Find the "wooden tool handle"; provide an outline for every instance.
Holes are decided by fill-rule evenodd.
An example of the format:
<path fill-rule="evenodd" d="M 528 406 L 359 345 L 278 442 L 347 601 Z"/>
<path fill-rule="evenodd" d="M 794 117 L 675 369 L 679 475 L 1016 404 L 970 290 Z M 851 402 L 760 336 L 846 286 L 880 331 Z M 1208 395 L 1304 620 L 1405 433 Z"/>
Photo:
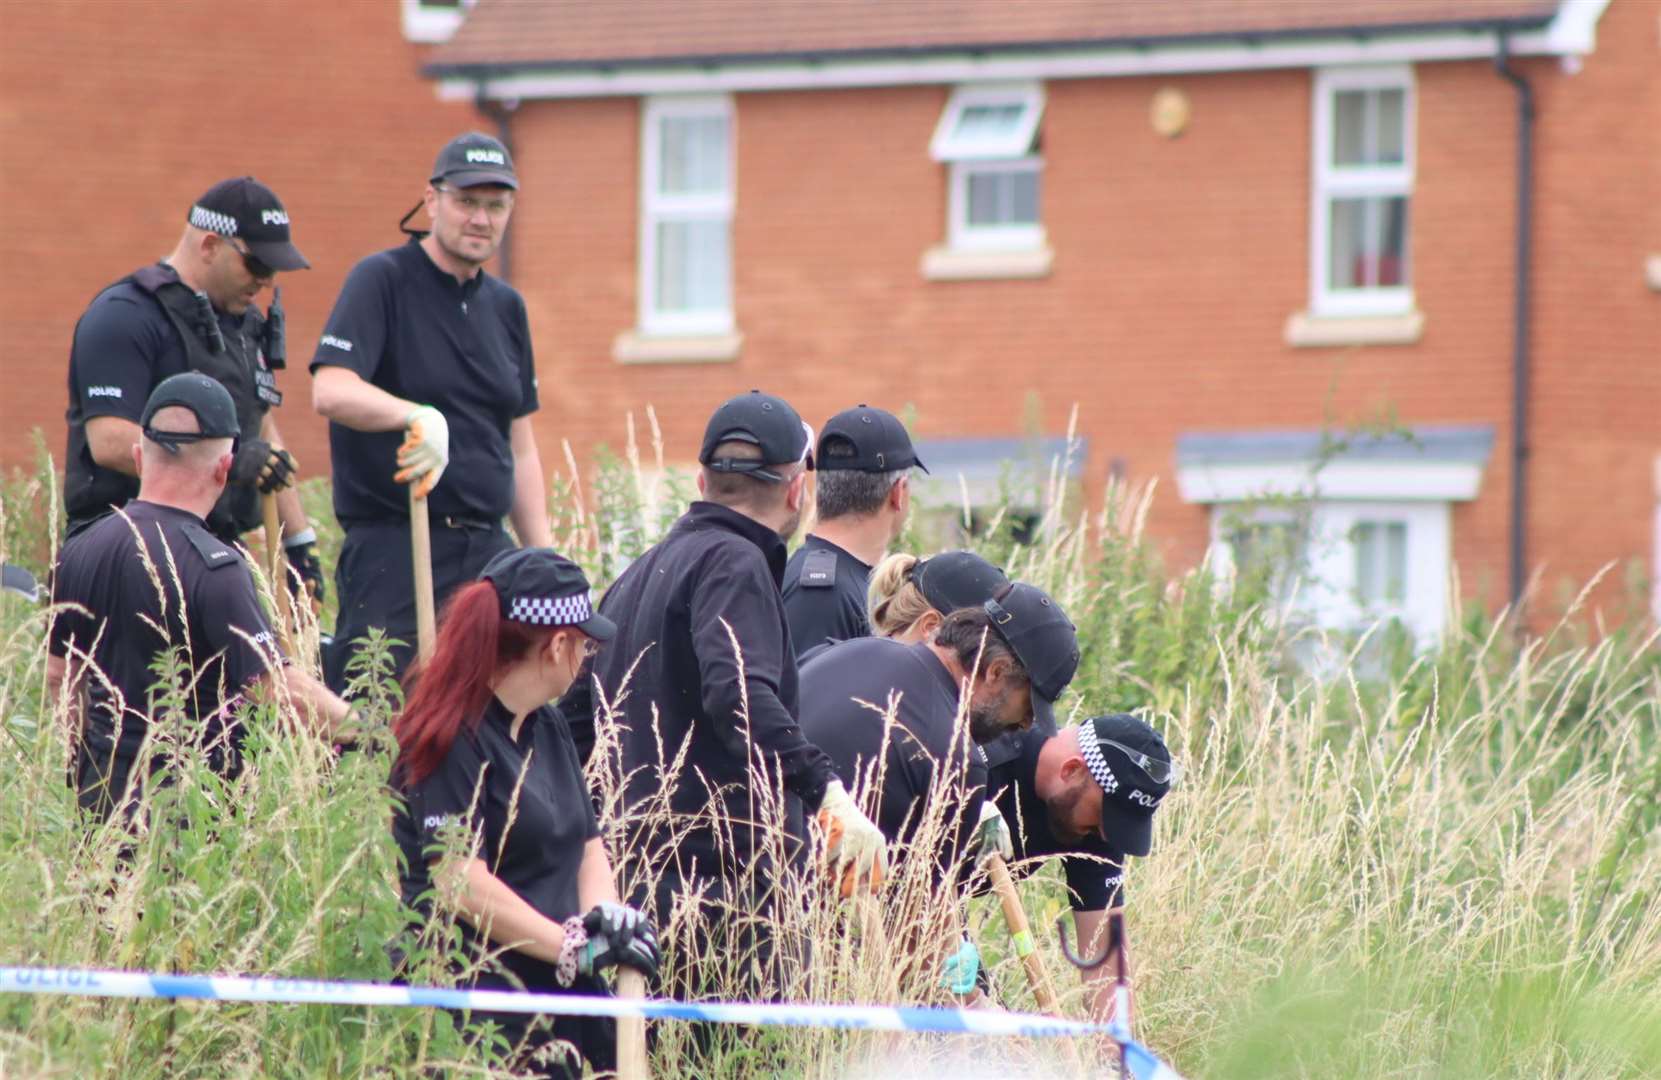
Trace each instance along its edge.
<path fill-rule="evenodd" d="M 277 630 L 283 653 L 291 658 L 295 655 L 292 638 L 293 617 L 281 536 L 281 527 L 276 493 L 265 493 L 261 495 L 267 560 L 266 572 L 275 596 Z"/>
<path fill-rule="evenodd" d="M 436 622 L 431 559 L 430 525 L 427 502 L 424 497 L 417 497 L 413 483 L 410 488 L 410 521 L 414 588 L 417 614 L 418 658 L 423 661 L 430 659 L 436 644 Z"/>
<path fill-rule="evenodd" d="M 643 1017 L 620 1017 L 616 1026 L 617 1046 L 618 1080 L 649 1080 L 649 1071 L 645 1035 L 645 1022 Z M 619 998 L 640 999 L 645 998 L 645 979 L 642 974 L 630 968 L 619 966 L 616 992 Z"/>
<path fill-rule="evenodd" d="M 1029 923 L 1018 892 L 1002 856 L 993 855 L 988 861 L 989 876 L 1000 901 L 1009 928 L 1016 953 L 1021 959 L 1039 1007 L 1046 1013 L 1059 1016 L 1059 1006 L 1036 950 Z"/>

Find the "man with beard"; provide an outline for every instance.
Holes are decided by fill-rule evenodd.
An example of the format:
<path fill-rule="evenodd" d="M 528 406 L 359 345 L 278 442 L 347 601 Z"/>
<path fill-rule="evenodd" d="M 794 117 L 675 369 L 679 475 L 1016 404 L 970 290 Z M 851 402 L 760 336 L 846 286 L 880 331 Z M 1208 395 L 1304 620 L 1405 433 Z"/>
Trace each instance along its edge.
<path fill-rule="evenodd" d="M 483 270 L 505 236 L 519 186 L 511 155 L 501 142 L 479 132 L 452 139 L 439 153 L 422 199 L 432 231 L 413 233 L 409 243 L 368 256 L 351 269 L 311 360 L 314 408 L 329 420 L 334 510 L 346 534 L 335 571 L 340 601 L 333 646 L 324 655 L 328 685 L 343 690 L 359 639 L 374 627 L 402 643 L 393 650 L 399 673 L 413 656 L 416 630 L 407 484 L 428 501 L 434 595 L 440 606 L 457 587 L 476 578 L 492 557 L 514 546 L 502 524 L 510 516 L 520 546 L 551 546 L 543 471 L 530 419 L 540 404 L 525 303 L 517 290 Z"/>
<path fill-rule="evenodd" d="M 1061 857 L 1081 955 L 1102 957 L 1110 914 L 1123 908 L 1123 873 L 1128 856 L 1146 856 L 1151 849 L 1152 819 L 1165 795 L 1183 774 L 1158 733 L 1145 722 L 1127 713 L 1096 717 L 1058 731 L 1053 722 L 1003 737 L 983 748 L 988 762 L 987 791 L 1011 827 L 1015 873 L 1028 873 L 1052 855 Z M 1092 1017 L 1102 1023 L 1112 1016 L 1116 966 L 1106 958 L 1082 976 L 1089 989 Z"/>
<path fill-rule="evenodd" d="M 942 873 L 950 876 L 981 833 L 987 777 L 985 763 L 975 747 L 1039 722 L 1053 728 L 1053 704 L 1076 672 L 1079 655 L 1074 627 L 1056 602 L 1032 585 L 1013 583 L 979 606 L 952 611 L 931 641 L 907 644 L 884 638 L 863 638 L 835 644 L 813 657 L 802 669 L 802 731 L 828 754 L 841 776 L 851 778 L 875 808 L 875 820 L 889 842 L 910 845 L 920 831 L 931 794 L 947 798 L 953 814 L 939 825 L 939 849 L 909 854 L 934 858 Z"/>

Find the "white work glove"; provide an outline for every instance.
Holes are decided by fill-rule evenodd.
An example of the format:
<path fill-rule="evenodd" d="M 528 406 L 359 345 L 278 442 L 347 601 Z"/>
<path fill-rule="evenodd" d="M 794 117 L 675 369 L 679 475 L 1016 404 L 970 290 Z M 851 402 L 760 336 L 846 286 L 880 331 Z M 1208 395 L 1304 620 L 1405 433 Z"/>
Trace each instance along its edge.
<path fill-rule="evenodd" d="M 425 498 L 438 482 L 449 461 L 449 433 L 447 420 L 435 407 L 423 405 L 412 411 L 406 419 L 406 436 L 398 450 L 396 460 L 400 470 L 393 477 L 396 483 L 415 483 L 414 494 L 417 498 Z"/>
<path fill-rule="evenodd" d="M 988 799 L 983 802 L 978 825 L 975 830 L 975 859 L 977 867 L 983 867 L 994 855 L 999 856 L 1007 862 L 1015 857 L 1011 832 L 1005 819 L 994 802 Z"/>
<path fill-rule="evenodd" d="M 856 806 L 839 780 L 831 780 L 827 786 L 817 817 L 819 825 L 826 835 L 826 855 L 833 872 L 839 871 L 839 894 L 844 898 L 851 897 L 864 880 L 868 882 L 870 891 L 874 894 L 881 885 L 886 863 L 884 834 Z"/>

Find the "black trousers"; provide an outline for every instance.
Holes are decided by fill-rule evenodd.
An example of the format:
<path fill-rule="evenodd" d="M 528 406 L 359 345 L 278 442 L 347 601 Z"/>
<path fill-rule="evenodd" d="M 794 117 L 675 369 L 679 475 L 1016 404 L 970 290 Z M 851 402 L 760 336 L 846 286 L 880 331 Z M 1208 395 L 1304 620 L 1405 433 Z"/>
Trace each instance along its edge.
<path fill-rule="evenodd" d="M 328 688 L 343 695 L 348 679 L 347 666 L 360 648 L 360 639 L 374 626 L 402 643 L 392 647 L 396 674 L 400 679 L 417 651 L 417 624 L 410 531 L 407 521 L 348 524 L 335 574 L 339 608 L 333 642 L 324 649 L 324 675 Z M 435 516 L 431 522 L 431 559 L 435 602 L 439 608 L 458 587 L 474 580 L 493 556 L 514 546 L 501 524 L 451 527 Z"/>
<path fill-rule="evenodd" d="M 475 1011 L 467 1014 L 451 1012 L 457 1025 L 494 1023 L 511 1046 L 510 1060 L 515 1068 L 534 1076 L 556 1080 L 578 1080 L 583 1074 L 582 1062 L 598 1073 L 616 1069 L 616 1024 L 611 1018 Z M 526 982 L 525 990 L 538 993 L 609 996 L 610 991 L 597 981 L 579 976 L 569 989 L 550 983 Z M 477 989 L 518 990 L 518 986 L 505 977 L 489 971 L 479 973 L 473 984 Z M 580 1060 L 573 1060 L 569 1053 L 554 1044 L 559 1042 L 569 1043 Z"/>

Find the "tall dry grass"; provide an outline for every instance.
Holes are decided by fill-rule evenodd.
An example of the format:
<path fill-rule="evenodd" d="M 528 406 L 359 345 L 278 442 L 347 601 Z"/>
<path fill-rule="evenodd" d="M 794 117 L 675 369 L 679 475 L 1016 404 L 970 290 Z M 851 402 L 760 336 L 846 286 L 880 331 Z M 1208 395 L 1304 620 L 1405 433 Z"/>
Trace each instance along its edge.
<path fill-rule="evenodd" d="M 1191 1076 L 1661 1076 L 1661 670 L 1654 631 L 1633 625 L 1590 639 L 1571 621 L 1540 638 L 1521 638 L 1505 616 L 1460 609 L 1435 650 L 1380 650 L 1375 640 L 1319 636 L 1267 616 L 1251 581 L 1224 588 L 1204 569 L 1168 576 L 1140 534 L 1152 491 L 1111 489 L 1101 515 L 1086 521 L 1058 468 L 1045 494 L 1037 544 L 1016 546 L 1000 522 L 978 544 L 1014 574 L 1049 588 L 1079 622 L 1086 662 L 1064 708 L 1085 713 L 1141 709 L 1190 766 L 1161 812 L 1154 857 L 1133 862 L 1127 877 L 1140 1035 Z M 420 978 L 448 979 L 454 935 L 409 936 L 396 892 L 385 743 L 337 757 L 267 705 L 250 715 L 247 771 L 227 784 L 192 754 L 175 705 L 189 666 L 176 656 L 159 668 L 164 720 L 181 747 L 175 788 L 155 795 L 148 828 L 134 839 L 80 826 L 62 771 L 68 748 L 59 708 L 44 695 L 44 612 L 0 599 L 0 962 L 379 979 L 392 974 L 386 943 L 400 941 Z M 0 997 L 0 1076 L 506 1076 L 488 1039 L 461 1039 L 444 1017 L 418 1011 Z M 938 947 L 964 919 L 990 964 L 998 997 L 1008 1008 L 1034 1007 L 995 906 L 939 885 L 923 860 L 902 861 L 876 903 L 830 903 L 811 861 L 768 882 L 781 897 L 770 927 L 790 951 L 765 988 L 788 1000 L 948 1003 L 938 983 Z M 695 1057 L 690 1028 L 662 1023 L 652 1060 L 661 1076 L 1066 1076 L 1078 1066 L 1054 1044 L 789 1029 L 724 1032 Z M 671 522 L 686 496 L 662 466 L 646 466 L 632 447 L 576 496 L 575 469 L 553 481 L 559 543 L 598 575 L 612 576 Z M 741 931 L 756 912 L 682 904 L 664 924 L 670 987 L 716 994 L 753 981 Z M 44 570 L 57 480 L 44 472 L 10 479 L 0 491 L 0 553 Z M 592 777 L 624 886 L 649 885 L 658 867 L 626 837 L 662 807 L 622 808 L 619 778 L 599 752 Z M 1060 876 L 1050 866 L 1022 883 L 1026 905 L 1041 929 L 1065 908 Z M 1084 992 L 1045 933 L 1039 948 L 1070 1014 L 1083 1015 Z M 769 843 L 782 847 L 783 794 L 760 791 L 755 812 Z M 361 686 L 382 718 L 398 704 L 371 652 Z M 922 811 L 924 839 L 948 827 L 947 791 Z M 1314 648 L 1333 660 L 1311 679 L 1291 659 Z M 1086 1059 L 1105 1068 L 1105 1047 L 1089 1046 Z"/>

